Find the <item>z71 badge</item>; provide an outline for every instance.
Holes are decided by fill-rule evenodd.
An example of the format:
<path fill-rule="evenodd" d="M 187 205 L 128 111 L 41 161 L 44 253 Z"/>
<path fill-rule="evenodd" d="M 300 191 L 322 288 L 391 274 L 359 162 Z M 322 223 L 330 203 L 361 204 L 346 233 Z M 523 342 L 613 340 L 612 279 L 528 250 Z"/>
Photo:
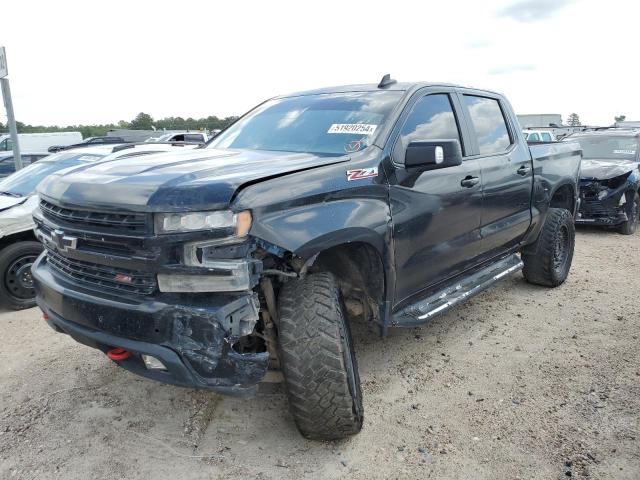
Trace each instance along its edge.
<path fill-rule="evenodd" d="M 355 169 L 346 171 L 347 176 L 347 180 L 350 181 L 359 180 L 378 176 L 378 167 L 370 167 L 372 168 Z"/>

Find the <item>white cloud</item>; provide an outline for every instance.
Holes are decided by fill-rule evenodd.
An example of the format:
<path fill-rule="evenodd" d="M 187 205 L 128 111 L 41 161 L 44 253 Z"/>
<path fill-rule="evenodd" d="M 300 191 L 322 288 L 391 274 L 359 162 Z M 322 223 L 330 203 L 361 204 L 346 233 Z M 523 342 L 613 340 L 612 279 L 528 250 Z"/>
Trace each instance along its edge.
<path fill-rule="evenodd" d="M 117 122 L 131 119 L 141 110 L 156 117 L 173 116 L 190 117 L 239 115 L 268 97 L 288 92 L 333 85 L 378 82 L 385 72 L 400 80 L 444 81 L 504 92 L 519 113 L 578 113 L 584 123 L 611 124 L 614 115 L 625 114 L 629 120 L 640 120 L 640 96 L 634 93 L 640 67 L 632 60 L 640 8 L 637 2 L 585 0 L 569 3 L 534 22 L 520 22 L 495 14 L 506 6 L 498 0 L 456 2 L 370 1 L 367 5 L 333 0 L 304 2 L 278 1 L 211 2 L 195 0 L 186 6 L 162 0 L 131 2 L 112 0 L 106 8 L 71 0 L 65 2 L 35 1 L 3 4 L 0 45 L 5 45 L 17 119 L 27 123 L 62 124 Z M 539 8 L 549 8 L 547 3 L 536 1 Z M 516 68 L 529 65 L 536 69 Z"/>

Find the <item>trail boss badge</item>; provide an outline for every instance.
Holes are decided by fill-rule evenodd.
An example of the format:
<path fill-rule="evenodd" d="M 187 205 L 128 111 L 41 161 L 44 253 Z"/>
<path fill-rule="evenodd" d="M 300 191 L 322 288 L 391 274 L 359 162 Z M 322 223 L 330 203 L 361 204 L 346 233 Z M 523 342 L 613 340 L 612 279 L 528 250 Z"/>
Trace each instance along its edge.
<path fill-rule="evenodd" d="M 347 176 L 347 180 L 350 181 L 359 180 L 378 176 L 378 167 L 370 167 L 372 168 L 355 169 L 346 171 Z"/>

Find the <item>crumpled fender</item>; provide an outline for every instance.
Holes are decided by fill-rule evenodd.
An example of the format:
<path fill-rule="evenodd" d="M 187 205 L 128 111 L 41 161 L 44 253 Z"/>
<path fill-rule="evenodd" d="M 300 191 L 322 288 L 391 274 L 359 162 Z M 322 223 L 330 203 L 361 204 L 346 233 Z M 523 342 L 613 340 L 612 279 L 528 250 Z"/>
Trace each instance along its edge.
<path fill-rule="evenodd" d="M 32 195 L 25 200 L 0 212 L 0 238 L 8 236 L 13 234 L 30 230 L 34 228 L 34 224 L 32 214 L 35 209 L 38 205 L 38 195 Z"/>

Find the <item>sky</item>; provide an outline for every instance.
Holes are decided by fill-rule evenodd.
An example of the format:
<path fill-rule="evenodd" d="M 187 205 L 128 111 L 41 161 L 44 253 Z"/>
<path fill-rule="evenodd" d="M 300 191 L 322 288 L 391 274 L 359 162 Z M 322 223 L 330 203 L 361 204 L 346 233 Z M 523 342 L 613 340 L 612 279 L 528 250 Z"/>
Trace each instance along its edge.
<path fill-rule="evenodd" d="M 585 125 L 610 125 L 617 114 L 640 122 L 639 74 L 640 64 L 637 59 L 637 28 L 640 17 L 640 2 L 628 0 L 543 0 L 421 2 L 416 0 L 372 1 L 207 1 L 173 2 L 140 0 L 97 2 L 8 0 L 3 2 L 0 45 L 5 46 L 16 119 L 29 124 L 60 125 L 113 123 L 134 118 L 141 110 L 157 118 L 169 116 L 195 117 L 239 115 L 271 96 L 326 86 L 378 82 L 385 72 L 400 81 L 437 81 L 493 90 L 506 94 L 518 114 L 561 113 L 564 120 L 575 111 Z M 5 111 L 0 108 L 0 122 L 6 123 Z"/>

